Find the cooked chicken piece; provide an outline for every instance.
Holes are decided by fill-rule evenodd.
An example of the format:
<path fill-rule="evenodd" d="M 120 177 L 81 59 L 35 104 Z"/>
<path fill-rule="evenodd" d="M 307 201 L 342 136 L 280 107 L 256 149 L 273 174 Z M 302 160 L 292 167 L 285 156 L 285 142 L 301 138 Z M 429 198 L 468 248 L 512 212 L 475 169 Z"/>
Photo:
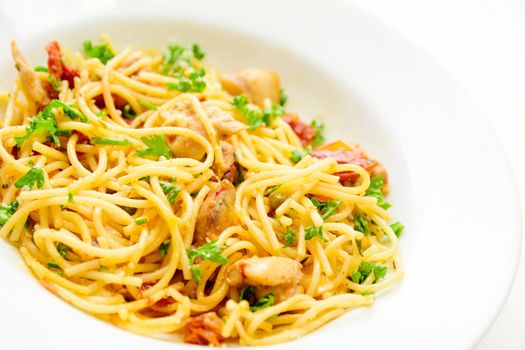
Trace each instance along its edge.
<path fill-rule="evenodd" d="M 248 128 L 247 125 L 238 121 L 229 113 L 215 106 L 210 106 L 205 108 L 211 123 L 219 134 L 222 136 L 229 136 L 236 133 Z"/>
<path fill-rule="evenodd" d="M 234 119 L 232 115 L 215 106 L 211 106 L 206 108 L 211 123 L 221 137 L 231 135 L 247 128 L 246 125 Z M 189 109 L 183 111 L 170 111 L 163 114 L 166 121 L 165 125 L 175 125 L 181 127 L 188 128 L 198 133 L 205 138 L 209 139 L 208 135 L 198 116 Z M 199 160 L 205 155 L 205 148 L 195 141 L 185 136 L 176 136 L 173 142 L 170 142 L 170 148 L 173 154 L 177 157 L 187 157 Z"/>
<path fill-rule="evenodd" d="M 205 150 L 203 146 L 189 137 L 183 136 L 175 136 L 173 141 L 173 137 L 169 137 L 168 140 L 170 141 L 169 146 L 175 157 L 179 157 L 192 158 L 197 160 L 201 160 L 205 154 Z M 206 138 L 207 138 L 207 134 L 203 126 L 198 117 L 193 113 L 189 112 L 189 114 L 178 111 L 172 111 L 168 112 L 165 112 L 164 116 L 167 122 L 164 124 L 171 125 L 175 125 L 179 127 L 188 128 Z"/>
<path fill-rule="evenodd" d="M 299 262 L 289 258 L 272 256 L 273 257 L 253 257 L 240 260 L 231 265 L 228 278 L 231 285 L 236 286 L 243 284 L 247 284 L 255 286 L 276 286 L 286 284 L 297 284 L 300 280 L 302 276 L 301 270 L 302 266 Z"/>
<path fill-rule="evenodd" d="M 218 177 L 222 179 L 223 175 L 233 166 L 235 160 L 234 151 L 234 147 L 229 143 L 225 141 L 220 141 L 220 144 L 222 152 L 223 160 L 224 162 L 220 164 L 215 163 L 213 167 L 214 172 Z"/>
<path fill-rule="evenodd" d="M 264 108 L 264 101 L 266 98 L 270 99 L 272 103 L 279 103 L 280 81 L 278 74 L 271 70 L 267 70 L 256 68 L 245 68 L 235 73 L 227 74 L 222 74 L 219 78 L 222 85 L 226 91 L 233 95 L 238 95 L 243 93 L 247 94 L 252 103 Z"/>
<path fill-rule="evenodd" d="M 270 293 L 274 293 L 277 302 L 282 301 L 298 293 L 304 292 L 303 287 L 299 283 L 303 275 L 301 271 L 302 265 L 298 262 L 289 258 L 271 256 L 273 257 L 254 257 L 240 260 L 231 265 L 229 270 L 228 281 L 233 287 L 237 286 L 250 285 L 255 287 L 255 294 L 258 299 Z"/>
<path fill-rule="evenodd" d="M 197 217 L 195 231 L 195 239 L 197 246 L 215 239 L 223 230 L 236 224 L 237 222 L 234 209 L 235 199 L 235 189 L 232 183 L 227 180 L 222 180 L 219 189 L 215 191 L 210 191 L 205 198 L 201 206 Z"/>
<path fill-rule="evenodd" d="M 50 101 L 45 89 L 40 78 L 23 56 L 17 46 L 15 41 L 11 41 L 11 46 L 12 56 L 16 64 L 17 69 L 19 73 L 20 80 L 24 88 L 29 95 L 38 105 L 43 106 L 47 105 Z"/>
<path fill-rule="evenodd" d="M 194 317 L 190 318 L 186 325 L 186 333 L 184 341 L 190 343 L 204 345 L 210 345 L 219 346 L 224 339 L 221 333 L 223 322 L 217 315 L 215 312 L 210 312 Z"/>

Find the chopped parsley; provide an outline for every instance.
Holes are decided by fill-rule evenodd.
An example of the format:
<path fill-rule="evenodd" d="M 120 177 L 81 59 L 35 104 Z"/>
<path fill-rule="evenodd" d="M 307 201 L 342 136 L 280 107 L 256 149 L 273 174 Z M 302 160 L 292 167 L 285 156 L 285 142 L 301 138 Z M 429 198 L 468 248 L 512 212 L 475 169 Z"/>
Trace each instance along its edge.
<path fill-rule="evenodd" d="M 139 104 L 140 104 L 146 108 L 150 110 L 156 110 L 157 108 L 158 107 L 148 101 L 143 99 L 139 99 Z"/>
<path fill-rule="evenodd" d="M 44 173 L 43 169 L 38 167 L 32 166 L 28 172 L 15 182 L 15 187 L 22 188 L 30 190 L 36 185 L 38 189 L 42 188 L 44 184 Z"/>
<path fill-rule="evenodd" d="M 283 107 L 285 106 L 288 100 L 288 97 L 286 93 L 283 89 L 280 89 L 279 94 L 279 105 Z"/>
<path fill-rule="evenodd" d="M 291 246 L 294 244 L 295 244 L 297 238 L 297 234 L 295 230 L 290 228 L 291 227 L 287 227 L 285 233 L 280 233 L 279 236 L 283 238 L 285 242 L 285 245 L 286 247 Z"/>
<path fill-rule="evenodd" d="M 57 245 L 57 250 L 60 255 L 65 259 L 67 258 L 67 254 L 69 250 L 67 246 L 64 244 L 60 242 Z"/>
<path fill-rule="evenodd" d="M 365 218 L 362 214 L 358 213 L 354 215 L 354 230 L 361 232 L 366 235 L 368 235 L 370 233 L 368 228 L 366 219 Z"/>
<path fill-rule="evenodd" d="M 373 178 L 372 177 L 369 188 L 366 190 L 365 195 L 368 196 L 375 197 L 377 200 L 377 205 L 386 210 L 392 206 L 389 202 L 385 200 L 383 195 L 381 191 L 384 187 L 383 178 L 382 176 L 378 176 Z"/>
<path fill-rule="evenodd" d="M 328 240 L 324 238 L 323 234 L 322 227 L 317 227 L 312 225 L 305 228 L 305 240 L 310 240 L 314 238 L 314 237 L 318 237 L 320 239 L 325 242 L 328 242 Z"/>
<path fill-rule="evenodd" d="M 124 146 L 128 146 L 132 145 L 132 142 L 128 140 L 125 140 L 113 138 L 103 138 L 95 137 L 91 139 L 91 144 L 101 144 L 105 145 Z"/>
<path fill-rule="evenodd" d="M 204 68 L 200 68 L 194 69 L 189 73 L 188 72 L 187 77 L 182 73 L 174 75 L 180 80 L 176 83 L 168 83 L 166 84 L 168 91 L 175 90 L 182 92 L 202 92 L 206 87 L 206 83 L 204 80 L 205 72 Z"/>
<path fill-rule="evenodd" d="M 233 98 L 232 104 L 235 108 L 241 112 L 246 118 L 248 126 L 250 131 L 253 131 L 259 127 L 265 125 L 270 126 L 274 118 L 285 114 L 284 109 L 281 105 L 275 104 L 268 108 L 262 110 L 258 107 L 250 103 L 246 95 L 240 95 Z"/>
<path fill-rule="evenodd" d="M 68 131 L 59 129 L 53 110 L 56 109 L 62 109 L 63 113 L 71 119 L 74 120 L 78 119 L 83 122 L 87 122 L 87 118 L 77 109 L 72 106 L 72 102 L 64 103 L 58 100 L 52 100 L 45 109 L 32 119 L 30 125 L 26 129 L 26 135 L 14 138 L 18 146 L 21 146 L 31 135 L 35 134 L 39 135 L 49 133 L 51 139 L 55 144 L 56 146 L 60 146 L 60 142 L 57 136 L 61 136 Z"/>
<path fill-rule="evenodd" d="M 310 154 L 312 150 L 311 146 L 309 146 L 303 151 L 301 151 L 298 149 L 293 150 L 291 155 L 289 159 L 295 164 L 299 163 L 306 155 Z"/>
<path fill-rule="evenodd" d="M 109 112 L 108 110 L 104 109 L 102 110 L 97 113 L 96 114 L 97 118 L 98 117 L 106 116 Z M 130 105 L 125 105 L 128 106 Z"/>
<path fill-rule="evenodd" d="M 167 75 L 173 75 L 184 72 L 186 69 L 194 66 L 194 60 L 202 60 L 205 55 L 198 44 L 193 44 L 191 48 L 187 48 L 181 45 L 177 44 L 172 44 L 167 47 L 164 51 L 161 69 L 162 74 Z"/>
<path fill-rule="evenodd" d="M 368 261 L 364 261 L 359 265 L 358 269 L 351 274 L 351 280 L 355 283 L 361 284 L 367 279 L 370 274 L 374 273 L 374 283 L 376 282 L 385 276 L 387 272 L 387 268 L 385 265 L 375 262 Z"/>
<path fill-rule="evenodd" d="M 61 84 L 61 80 L 52 75 L 48 75 L 46 79 L 51 85 L 53 89 L 53 90 L 57 92 L 60 91 L 62 83 Z"/>
<path fill-rule="evenodd" d="M 401 237 L 400 236 L 403 232 L 405 228 L 403 224 L 400 222 L 395 222 L 395 223 L 390 225 L 390 226 L 397 237 Z"/>
<path fill-rule="evenodd" d="M 34 68 L 35 73 L 36 72 L 48 72 L 48 68 L 47 67 L 42 65 L 39 65 Z"/>
<path fill-rule="evenodd" d="M 158 157 L 163 156 L 169 159 L 172 157 L 171 151 L 168 146 L 165 139 L 164 135 L 152 135 L 146 136 L 141 138 L 142 142 L 149 148 L 140 149 L 135 152 L 136 155 L 142 157 L 147 156 Z"/>
<path fill-rule="evenodd" d="M 275 301 L 275 294 L 273 293 L 268 293 L 263 297 L 258 300 L 256 304 L 250 306 L 250 311 L 256 311 L 274 305 Z"/>
<path fill-rule="evenodd" d="M 136 117 L 136 113 L 131 107 L 129 104 L 126 104 L 123 109 L 123 113 L 125 118 L 130 120 L 134 120 Z"/>
<path fill-rule="evenodd" d="M 74 203 L 74 195 L 72 193 L 68 193 L 68 202 L 70 203 Z"/>
<path fill-rule="evenodd" d="M 320 202 L 320 201 L 315 198 L 310 199 L 314 205 L 318 210 L 320 214 L 322 219 L 325 220 L 332 215 L 337 208 L 342 204 L 343 200 L 329 201 Z"/>
<path fill-rule="evenodd" d="M 171 241 L 169 240 L 165 240 L 167 241 L 162 242 L 159 247 L 158 252 L 159 256 L 163 257 L 166 256 L 171 244 Z"/>
<path fill-rule="evenodd" d="M 216 263 L 221 264 L 228 264 L 228 259 L 221 254 L 225 247 L 218 244 L 216 239 L 196 248 L 185 249 L 191 266 L 192 277 L 198 285 L 201 283 L 201 276 L 202 272 L 199 267 L 194 265 L 194 260 L 198 257 L 204 260 L 209 260 Z"/>
<path fill-rule="evenodd" d="M 164 194 L 166 195 L 168 202 L 172 205 L 174 204 L 175 200 L 178 195 L 180 191 L 180 190 L 176 184 L 165 181 L 160 181 L 160 184 Z"/>
<path fill-rule="evenodd" d="M 55 262 L 48 262 L 47 265 L 49 268 L 59 269 L 57 270 L 62 270 L 60 266 L 60 265 Z"/>
<path fill-rule="evenodd" d="M 8 220 L 16 211 L 19 205 L 19 203 L 17 200 L 13 200 L 11 203 L 6 205 L 0 204 L 0 225 L 3 226 Z"/>
<path fill-rule="evenodd" d="M 283 184 L 278 184 L 280 185 L 277 185 L 273 187 L 271 187 L 265 190 L 264 195 L 269 195 L 277 191 Z"/>
<path fill-rule="evenodd" d="M 255 311 L 274 305 L 275 301 L 275 293 L 268 293 L 263 297 L 257 300 L 255 294 L 255 290 L 253 286 L 248 285 L 242 289 L 239 295 L 240 300 L 247 300 L 250 305 L 250 311 Z"/>
<path fill-rule="evenodd" d="M 138 225 L 142 225 L 146 223 L 147 223 L 148 219 L 145 217 L 141 217 L 143 218 L 135 219 L 135 224 Z M 159 253 L 160 255 L 160 251 L 159 249 Z"/>
<path fill-rule="evenodd" d="M 311 142 L 315 147 L 324 143 L 325 139 L 324 135 L 323 135 L 325 127 L 324 123 L 316 119 L 315 119 L 311 121 L 311 125 L 316 131 L 316 132 Z"/>
<path fill-rule="evenodd" d="M 94 45 L 91 41 L 87 40 L 83 43 L 84 54 L 89 58 L 98 58 L 105 65 L 110 59 L 114 57 L 114 53 L 107 43 L 105 43 L 98 45 Z"/>

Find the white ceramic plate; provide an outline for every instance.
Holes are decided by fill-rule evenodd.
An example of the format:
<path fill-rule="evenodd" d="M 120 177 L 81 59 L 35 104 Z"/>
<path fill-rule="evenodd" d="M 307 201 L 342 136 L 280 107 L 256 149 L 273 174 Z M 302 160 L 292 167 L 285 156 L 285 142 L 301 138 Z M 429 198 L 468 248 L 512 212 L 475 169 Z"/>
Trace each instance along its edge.
<path fill-rule="evenodd" d="M 217 3 L 211 0 L 195 3 L 163 4 L 151 1 L 143 5 L 113 2 L 109 8 L 98 1 L 64 5 L 54 1 L 33 5 L 32 16 L 15 11 L 28 5 L 15 4 L 0 17 L 0 84 L 8 88 L 14 75 L 7 47 L 9 37 L 16 37 L 33 64 L 45 62 L 42 47 L 50 39 L 59 39 L 64 47 L 79 48 L 84 39 L 93 39 L 103 33 L 110 34 L 118 48 L 130 44 L 160 47 L 174 39 L 200 43 L 207 53 L 207 61 L 225 70 L 248 66 L 271 67 L 280 72 L 290 97 L 289 109 L 298 111 L 306 118 L 319 114 L 325 115 L 330 137 L 356 140 L 387 166 L 391 174 L 393 213 L 408 226 L 401 240 L 400 254 L 407 275 L 399 286 L 380 296 L 372 307 L 352 311 L 319 330 L 301 339 L 276 346 L 280 349 L 331 348 L 361 348 L 450 349 L 471 347 L 488 328 L 502 306 L 513 279 L 520 244 L 519 209 L 512 178 L 503 154 L 479 112 L 451 79 L 422 53 L 360 10 L 338 2 L 306 3 L 267 1 L 257 4 L 234 0 Z M 96 349 L 117 346 L 122 349 L 173 349 L 176 344 L 131 334 L 89 316 L 63 302 L 40 286 L 27 270 L 14 250 L 3 242 L 0 246 L 0 349 L 54 348 Z"/>

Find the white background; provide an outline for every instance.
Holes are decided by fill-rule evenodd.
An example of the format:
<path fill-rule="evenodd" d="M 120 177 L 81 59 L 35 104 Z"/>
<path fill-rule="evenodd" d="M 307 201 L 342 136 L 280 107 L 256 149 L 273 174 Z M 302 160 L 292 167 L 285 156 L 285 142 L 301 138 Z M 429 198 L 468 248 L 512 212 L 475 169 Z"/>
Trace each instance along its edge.
<path fill-rule="evenodd" d="M 522 203 L 525 204 L 525 1 L 510 0 L 348 0 L 380 18 L 424 49 L 443 67 L 451 73 L 478 105 L 487 118 L 507 153 L 514 171 Z M 477 350 L 496 349 L 525 349 L 525 240 L 522 240 L 521 264 L 518 270 L 514 286 L 506 305 L 493 326 L 476 348 Z M 522 223 L 525 216 L 525 206 L 522 204 Z"/>
<path fill-rule="evenodd" d="M 382 20 L 424 49 L 433 59 L 450 73 L 478 105 L 487 118 L 507 153 L 514 171 L 522 201 L 525 202 L 525 0 L 511 0 L 345 0 L 364 9 Z M 518 271 L 516 282 L 505 307 L 490 331 L 478 344 L 477 349 L 525 349 L 525 244 L 524 239 L 521 259 L 522 265 Z M 3 7 L 24 11 L 24 16 L 30 15 L 22 9 L 24 5 L 17 2 L 0 0 L 0 5 L 10 5 Z M 98 0 L 81 0 L 82 5 L 94 6 L 104 1 Z M 56 5 L 59 1 L 51 1 Z M 523 218 L 525 213 L 522 207 Z"/>

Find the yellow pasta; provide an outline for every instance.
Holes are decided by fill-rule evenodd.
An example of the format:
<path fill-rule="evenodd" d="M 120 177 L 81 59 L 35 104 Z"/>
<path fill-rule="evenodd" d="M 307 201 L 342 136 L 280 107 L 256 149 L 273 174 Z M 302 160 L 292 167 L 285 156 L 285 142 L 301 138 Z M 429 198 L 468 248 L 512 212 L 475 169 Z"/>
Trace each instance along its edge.
<path fill-rule="evenodd" d="M 57 42 L 48 43 L 49 67 L 31 67 L 13 42 L 12 51 L 19 74 L 12 89 L 0 98 L 0 198 L 0 236 L 19 250 L 22 257 L 43 286 L 77 308 L 138 334 L 153 335 L 183 332 L 186 342 L 219 345 L 224 342 L 245 345 L 266 345 L 292 340 L 316 329 L 349 310 L 374 303 L 374 294 L 395 284 L 403 275 L 397 256 L 397 239 L 404 227 L 399 223 L 392 224 L 385 195 L 388 190 L 386 170 L 356 145 L 339 142 L 323 144 L 322 125 L 315 121 L 310 125 L 285 110 L 285 101 L 276 72 L 249 67 L 227 75 L 203 64 L 204 55 L 197 45 L 186 47 L 173 43 L 162 53 L 147 49 L 126 48 L 118 52 L 106 38 L 102 45 L 84 44 L 84 53 L 64 54 Z"/>

